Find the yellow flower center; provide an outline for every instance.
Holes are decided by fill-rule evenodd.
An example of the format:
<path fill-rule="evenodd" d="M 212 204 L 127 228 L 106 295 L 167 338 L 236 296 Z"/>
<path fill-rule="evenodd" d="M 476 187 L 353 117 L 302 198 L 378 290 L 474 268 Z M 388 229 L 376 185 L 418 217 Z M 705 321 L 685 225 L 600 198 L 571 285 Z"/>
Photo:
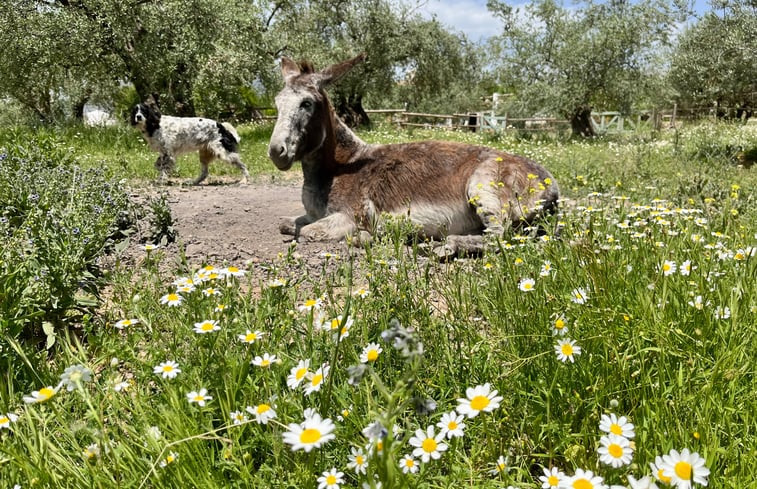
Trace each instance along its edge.
<path fill-rule="evenodd" d="M 300 368 L 295 372 L 295 376 L 296 380 L 300 380 L 307 374 L 308 370 L 307 368 Z"/>
<path fill-rule="evenodd" d="M 310 299 L 305 302 L 305 307 L 310 308 L 311 308 L 317 304 L 317 301 L 315 300 Z"/>
<path fill-rule="evenodd" d="M 227 270 L 232 273 L 240 272 L 238 271 L 240 270 L 236 267 L 230 266 L 232 267 L 228 267 Z"/>
<path fill-rule="evenodd" d="M 573 483 L 573 488 L 576 489 L 593 489 L 594 485 L 588 480 L 584 478 L 576 480 Z"/>
<path fill-rule="evenodd" d="M 360 455 L 357 455 L 355 459 L 355 461 L 356 465 L 361 466 L 364 464 L 364 457 Z"/>
<path fill-rule="evenodd" d="M 245 337 L 245 341 L 248 342 L 254 342 L 257 338 L 257 337 L 256 333 L 248 333 Z"/>
<path fill-rule="evenodd" d="M 621 458 L 623 454 L 623 449 L 620 445 L 616 444 L 610 444 L 608 447 L 608 452 L 612 457 L 617 458 Z"/>
<path fill-rule="evenodd" d="M 660 480 L 666 483 L 670 483 L 672 480 L 672 478 L 665 475 L 662 469 L 658 469 L 657 476 Z"/>
<path fill-rule="evenodd" d="M 349 329 L 347 327 L 343 327 L 340 332 L 341 337 L 342 336 L 344 336 L 348 333 Z"/>
<path fill-rule="evenodd" d="M 683 461 L 679 461 L 674 468 L 676 474 L 680 479 L 685 480 L 691 480 L 692 467 L 690 463 Z"/>
<path fill-rule="evenodd" d="M 321 434 L 319 430 L 312 428 L 303 430 L 300 436 L 300 443 L 311 444 L 315 443 L 320 440 Z"/>
<path fill-rule="evenodd" d="M 422 446 L 422 448 L 425 452 L 430 453 L 436 451 L 437 447 L 437 442 L 432 438 L 427 438 L 423 441 Z"/>
<path fill-rule="evenodd" d="M 261 404 L 257 406 L 256 410 L 257 414 L 262 414 L 270 410 L 271 409 L 270 405 L 265 404 Z"/>
<path fill-rule="evenodd" d="M 269 366 L 271 362 L 270 361 L 269 359 L 263 359 L 260 364 L 260 366 L 265 367 Z"/>
<path fill-rule="evenodd" d="M 405 466 L 409 468 L 411 468 L 415 466 L 415 461 L 412 459 L 409 458 L 405 459 Z"/>
<path fill-rule="evenodd" d="M 527 290 L 529 290 L 533 288 L 533 284 L 530 282 L 524 282 L 523 284 L 523 288 Z"/>
<path fill-rule="evenodd" d="M 312 379 L 311 381 L 311 385 L 313 386 L 317 386 L 318 385 L 322 382 L 323 378 L 323 375 L 321 374 L 315 374 Z"/>
<path fill-rule="evenodd" d="M 211 331 L 214 329 L 214 325 L 212 323 L 206 322 L 201 325 L 201 329 L 204 331 Z"/>
<path fill-rule="evenodd" d="M 616 423 L 612 423 L 610 427 L 610 432 L 616 435 L 622 436 L 623 432 L 621 426 Z"/>
<path fill-rule="evenodd" d="M 165 372 L 170 372 L 174 370 L 174 367 L 171 365 L 165 365 L 162 367 L 162 371 Z"/>
<path fill-rule="evenodd" d="M 174 462 L 175 458 L 174 456 L 170 455 L 169 454 L 166 458 L 166 463 L 170 464 L 170 463 Z"/>
<path fill-rule="evenodd" d="M 198 395 L 194 397 L 194 401 L 197 402 L 201 402 L 205 400 L 204 396 L 200 395 Z"/>
<path fill-rule="evenodd" d="M 555 322 L 555 323 L 554 327 L 559 330 L 563 329 L 565 326 L 565 321 L 562 319 L 557 319 Z"/>
<path fill-rule="evenodd" d="M 554 475 L 550 475 L 547 480 L 548 484 L 555 487 L 558 485 L 559 481 L 558 477 Z"/>
<path fill-rule="evenodd" d="M 0 417 L 0 425 L 4 425 L 9 423 L 10 421 L 8 417 L 4 416 L 2 417 Z"/>
<path fill-rule="evenodd" d="M 479 395 L 474 397 L 471 401 L 470 405 L 472 409 L 479 411 L 487 407 L 490 403 L 489 397 Z"/>
<path fill-rule="evenodd" d="M 167 297 L 168 301 L 175 301 L 179 300 L 179 296 L 176 294 L 169 294 Z"/>
<path fill-rule="evenodd" d="M 374 349 L 370 349 L 372 350 L 369 350 L 366 356 L 368 361 L 372 362 L 377 360 L 377 359 L 379 355 L 378 351 Z"/>
<path fill-rule="evenodd" d="M 458 425 L 456 421 L 453 420 L 448 423 L 448 429 L 451 431 L 457 429 Z"/>
<path fill-rule="evenodd" d="M 561 346 L 561 352 L 566 356 L 572 356 L 573 354 L 573 347 L 570 343 L 566 343 Z"/>
<path fill-rule="evenodd" d="M 332 475 L 328 475 L 326 478 L 326 481 L 327 485 L 335 485 L 337 481 L 337 480 L 336 476 Z"/>
<path fill-rule="evenodd" d="M 663 271 L 670 271 L 671 267 L 669 264 L 665 263 L 663 266 Z"/>

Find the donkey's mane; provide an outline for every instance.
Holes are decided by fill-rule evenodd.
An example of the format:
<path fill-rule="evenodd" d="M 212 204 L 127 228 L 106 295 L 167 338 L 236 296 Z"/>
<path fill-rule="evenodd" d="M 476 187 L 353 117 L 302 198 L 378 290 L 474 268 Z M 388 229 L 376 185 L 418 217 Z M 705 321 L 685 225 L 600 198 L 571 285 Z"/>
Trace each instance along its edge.
<path fill-rule="evenodd" d="M 302 74 L 310 74 L 315 73 L 315 69 L 313 64 L 310 60 L 304 59 L 302 59 L 296 62 Z"/>

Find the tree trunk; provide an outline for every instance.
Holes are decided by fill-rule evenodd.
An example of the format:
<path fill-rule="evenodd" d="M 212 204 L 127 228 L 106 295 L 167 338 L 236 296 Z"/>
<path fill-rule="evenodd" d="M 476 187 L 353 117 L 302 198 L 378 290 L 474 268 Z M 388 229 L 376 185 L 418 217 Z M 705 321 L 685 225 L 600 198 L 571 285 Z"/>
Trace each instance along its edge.
<path fill-rule="evenodd" d="M 338 94 L 336 98 L 335 110 L 342 121 L 351 128 L 371 128 L 371 121 L 362 104 L 362 95 L 356 94 L 344 95 Z"/>
<path fill-rule="evenodd" d="M 591 118 L 591 107 L 585 105 L 576 108 L 571 115 L 570 121 L 572 130 L 572 135 L 575 137 L 592 137 L 596 136 Z"/>

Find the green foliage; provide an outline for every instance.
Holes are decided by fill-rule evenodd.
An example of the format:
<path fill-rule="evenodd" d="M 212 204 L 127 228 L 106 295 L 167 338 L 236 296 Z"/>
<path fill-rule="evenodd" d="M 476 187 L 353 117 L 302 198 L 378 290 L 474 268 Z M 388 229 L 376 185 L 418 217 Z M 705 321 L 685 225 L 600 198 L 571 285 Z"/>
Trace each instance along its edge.
<path fill-rule="evenodd" d="M 35 342 L 44 334 L 51 346 L 51 338 L 60 328 L 81 323 L 82 318 L 93 313 L 103 281 L 101 261 L 107 249 L 124 236 L 129 224 L 128 199 L 122 184 L 107 177 L 103 171 L 83 169 L 77 166 L 69 147 L 62 147 L 54 139 L 42 138 L 5 147 L 0 155 L 0 234 L 3 244 L 0 250 L 0 311 L 2 341 L 31 340 L 30 351 L 35 351 Z M 9 352 L 3 348 L 2 364 L 7 365 Z"/>
<path fill-rule="evenodd" d="M 682 33 L 673 54 L 669 77 L 674 88 L 678 91 L 680 101 L 685 105 L 697 108 L 710 108 L 715 101 L 724 114 L 732 117 L 736 115 L 735 109 L 745 104 L 753 110 L 757 101 L 757 68 L 752 60 L 757 59 L 757 13 L 753 3 L 740 0 L 717 2 L 717 10 L 708 13 Z"/>
<path fill-rule="evenodd" d="M 175 241 L 177 237 L 177 232 L 174 226 L 174 222 L 170 207 L 168 203 L 166 194 L 162 193 L 158 197 L 150 199 L 147 205 L 149 212 L 149 222 L 148 239 L 151 244 L 159 244 L 164 246 Z"/>

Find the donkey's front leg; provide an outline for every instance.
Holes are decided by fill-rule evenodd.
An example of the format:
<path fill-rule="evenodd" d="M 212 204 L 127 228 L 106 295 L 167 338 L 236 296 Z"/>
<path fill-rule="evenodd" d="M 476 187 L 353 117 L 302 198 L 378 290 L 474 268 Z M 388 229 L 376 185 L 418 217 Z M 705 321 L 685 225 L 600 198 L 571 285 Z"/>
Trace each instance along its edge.
<path fill-rule="evenodd" d="M 303 227 L 299 231 L 298 240 L 321 241 L 338 241 L 356 232 L 358 228 L 355 221 L 349 214 L 338 212 L 327 216 Z"/>
<path fill-rule="evenodd" d="M 307 215 L 303 215 L 298 217 L 293 217 L 283 218 L 280 224 L 279 229 L 281 234 L 283 234 L 296 237 L 300 235 L 300 230 L 305 226 L 313 222 Z"/>

